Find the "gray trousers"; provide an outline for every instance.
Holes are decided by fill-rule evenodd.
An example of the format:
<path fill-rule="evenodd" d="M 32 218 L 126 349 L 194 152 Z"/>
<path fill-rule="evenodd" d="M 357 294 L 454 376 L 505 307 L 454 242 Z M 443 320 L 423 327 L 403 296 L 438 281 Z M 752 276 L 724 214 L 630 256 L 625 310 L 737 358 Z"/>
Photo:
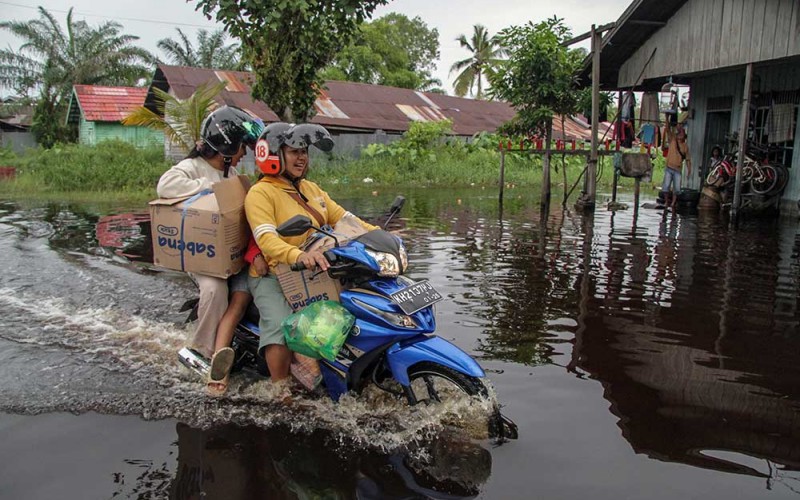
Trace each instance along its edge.
<path fill-rule="evenodd" d="M 198 285 L 200 293 L 198 308 L 198 317 L 194 336 L 191 347 L 209 358 L 213 357 L 217 328 L 228 306 L 228 281 L 224 279 L 201 275 L 191 273 L 191 276 Z"/>
<path fill-rule="evenodd" d="M 253 300 L 259 311 L 260 317 L 259 327 L 260 331 L 259 354 L 263 355 L 263 350 L 266 346 L 276 344 L 285 345 L 283 331 L 281 326 L 282 322 L 292 311 L 285 298 L 275 275 L 268 275 L 263 277 L 248 277 L 248 284 Z"/>

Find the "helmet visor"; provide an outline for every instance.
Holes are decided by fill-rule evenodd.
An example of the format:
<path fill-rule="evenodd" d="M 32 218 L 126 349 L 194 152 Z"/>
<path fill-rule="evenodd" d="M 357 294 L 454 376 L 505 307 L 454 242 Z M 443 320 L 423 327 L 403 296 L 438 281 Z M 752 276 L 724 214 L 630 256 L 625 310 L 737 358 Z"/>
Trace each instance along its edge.
<path fill-rule="evenodd" d="M 332 150 L 334 146 L 334 142 L 329 133 L 324 127 L 314 124 L 300 124 L 290 128 L 285 134 L 283 144 L 295 149 L 302 149 L 314 146 L 323 151 L 328 152 Z"/>
<path fill-rule="evenodd" d="M 242 126 L 246 133 L 243 137 L 242 142 L 253 149 L 261 133 L 264 128 L 264 124 L 262 120 L 258 118 L 255 118 L 251 120 L 243 122 Z"/>

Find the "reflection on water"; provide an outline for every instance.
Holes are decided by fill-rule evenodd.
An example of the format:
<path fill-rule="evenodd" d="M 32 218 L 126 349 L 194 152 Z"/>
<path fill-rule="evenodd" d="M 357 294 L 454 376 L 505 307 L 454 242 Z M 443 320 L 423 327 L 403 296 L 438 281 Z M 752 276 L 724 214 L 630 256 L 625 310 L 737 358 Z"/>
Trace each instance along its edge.
<path fill-rule="evenodd" d="M 389 455 L 349 453 L 334 446 L 320 446 L 328 437 L 321 433 L 297 436 L 290 440 L 285 439 L 287 429 L 225 426 L 203 431 L 178 423 L 178 457 L 177 472 L 170 486 L 170 499 L 211 498 L 242 499 L 252 498 L 255 491 L 260 498 L 281 499 L 306 498 L 344 499 L 473 498 L 491 473 L 491 454 L 484 448 L 468 441 L 449 440 L 446 435 L 425 447 Z"/>
<path fill-rule="evenodd" d="M 731 451 L 768 462 L 777 461 L 787 470 L 798 470 L 800 459 L 800 342 L 797 329 L 797 305 L 796 232 L 794 225 L 768 220 L 747 221 L 734 233 L 729 232 L 725 222 L 702 212 L 697 218 L 665 216 L 653 230 L 653 239 L 631 244 L 616 237 L 620 230 L 611 222 L 606 252 L 593 262 L 598 272 L 589 274 L 595 293 L 582 297 L 587 306 L 586 327 L 579 335 L 579 347 L 574 354 L 577 366 L 601 380 L 623 433 L 636 451 L 664 460 L 674 460 L 711 469 L 765 476 L 769 474 L 745 461 L 728 458 L 714 451 Z M 650 264 L 640 264 L 649 256 Z"/>
<path fill-rule="evenodd" d="M 600 425 L 611 412 L 626 449 L 634 451 L 637 459 L 599 448 L 593 456 L 570 455 L 566 468 L 584 471 L 594 459 L 626 466 L 635 473 L 656 466 L 658 478 L 694 491 L 711 478 L 735 491 L 791 495 L 800 490 L 800 311 L 800 243 L 795 220 L 751 219 L 733 229 L 726 218 L 702 212 L 674 214 L 645 209 L 583 215 L 555 206 L 543 214 L 530 196 L 511 192 L 501 207 L 494 193 L 476 190 L 438 192 L 423 190 L 409 193 L 401 227 L 409 249 L 412 278 L 429 277 L 448 300 L 437 305 L 440 333 L 487 364 L 501 399 L 514 389 L 511 418 L 532 416 L 520 440 L 502 448 L 516 462 L 528 463 L 531 456 L 561 456 L 575 446 L 573 429 L 582 428 L 598 439 L 612 432 Z M 0 289 L 13 291 L 13 299 L 0 293 L 0 302 L 13 313 L 0 321 L 0 337 L 20 344 L 48 319 L 28 313 L 34 324 L 19 334 L 24 307 L 59 297 L 65 310 L 87 311 L 90 304 L 135 313 L 150 331 L 164 322 L 181 320 L 171 312 L 192 290 L 175 272 L 152 276 L 121 257 L 146 255 L 148 229 L 132 207 L 94 208 L 57 204 L 27 207 L 0 203 L 0 249 L 6 254 Z M 376 452 L 336 455 L 330 446 L 314 439 L 313 419 L 304 419 L 304 434 L 287 440 L 281 436 L 281 417 L 269 419 L 240 421 L 261 427 L 225 427 L 201 431 L 179 424 L 180 461 L 170 488 L 174 498 L 191 498 L 194 492 L 221 487 L 229 472 L 242 480 L 225 487 L 234 492 L 243 482 L 277 497 L 311 495 L 335 498 L 393 498 L 425 497 L 449 484 L 448 494 L 529 498 L 507 484 L 525 484 L 525 473 L 510 478 L 491 468 L 492 455 L 475 450 L 473 482 L 465 486 L 436 461 Z M 347 193 L 334 197 L 355 213 L 377 214 L 388 206 L 396 192 L 375 196 Z M 47 272 L 72 273 L 68 297 L 63 297 L 63 288 L 22 269 L 33 258 Z M 573 411 L 569 401 L 595 391 L 607 402 L 589 413 Z M 567 497 L 593 493 L 602 498 L 619 498 L 627 480 L 618 478 L 619 488 L 600 493 L 575 484 Z M 560 373 L 552 390 L 545 390 L 525 377 L 554 372 Z M 373 415 L 366 422 L 391 421 L 389 428 L 402 433 L 402 419 L 391 419 L 400 409 Z M 548 429 L 532 426 L 543 408 L 560 408 Z M 172 330 L 156 360 L 167 365 L 176 334 Z M 537 479 L 539 488 L 565 488 L 556 476 Z M 336 418 L 356 421 L 360 406 L 355 404 Z M 438 442 L 429 434 L 413 434 L 429 450 Z M 252 394 L 235 401 L 240 415 L 251 405 Z M 732 478 L 758 478 L 751 491 Z M 63 344 L 79 353 L 86 348 L 77 341 Z M 503 485 L 488 480 L 489 473 L 504 478 Z M 694 466 L 675 470 L 661 462 Z M 8 388 L 16 405 L 26 404 Z M 191 383 L 169 372 L 185 388 Z M 353 423 L 339 427 L 349 432 L 358 428 Z M 335 411 L 325 406 L 319 414 Z"/>

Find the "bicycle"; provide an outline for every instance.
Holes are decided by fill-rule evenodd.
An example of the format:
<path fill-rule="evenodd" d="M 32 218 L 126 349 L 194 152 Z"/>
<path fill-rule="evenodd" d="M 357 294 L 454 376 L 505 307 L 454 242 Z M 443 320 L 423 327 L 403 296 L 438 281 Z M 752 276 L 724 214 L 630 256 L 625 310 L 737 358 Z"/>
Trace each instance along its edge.
<path fill-rule="evenodd" d="M 746 154 L 742 172 L 743 176 L 747 173 L 751 191 L 756 194 L 767 194 L 775 188 L 778 182 L 778 175 L 775 167 L 769 164 L 764 164 L 751 158 Z"/>
<path fill-rule="evenodd" d="M 711 186 L 720 187 L 725 186 L 735 179 L 736 171 L 736 154 L 725 154 L 723 158 L 714 164 L 706 178 L 706 183 Z M 749 182 L 753 174 L 754 170 L 745 168 L 742 172 L 742 182 L 745 183 Z"/>

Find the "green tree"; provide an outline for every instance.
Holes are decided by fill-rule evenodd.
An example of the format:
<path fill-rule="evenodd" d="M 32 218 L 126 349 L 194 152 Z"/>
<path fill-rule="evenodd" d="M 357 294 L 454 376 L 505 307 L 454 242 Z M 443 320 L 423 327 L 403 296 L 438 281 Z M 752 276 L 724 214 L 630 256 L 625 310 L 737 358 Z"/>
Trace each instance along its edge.
<path fill-rule="evenodd" d="M 513 122 L 517 132 L 525 134 L 544 131 L 549 152 L 552 133 L 553 118 L 555 114 L 568 115 L 576 112 L 579 100 L 575 76 L 583 58 L 581 51 L 569 49 L 561 44 L 571 36 L 569 30 L 558 17 L 554 17 L 535 24 L 530 22 L 522 26 L 512 26 L 501 31 L 498 36 L 501 44 L 508 49 L 509 58 L 506 64 L 502 65 L 491 79 L 493 95 L 512 104 L 518 113 Z M 548 204 L 550 196 L 550 156 L 548 152 L 544 162 L 542 204 Z"/>
<path fill-rule="evenodd" d="M 484 25 L 476 24 L 470 40 L 463 34 L 456 38 L 462 48 L 466 48 L 471 53 L 470 57 L 455 63 L 451 66 L 450 74 L 459 73 L 453 83 L 456 96 L 463 97 L 468 93 L 480 100 L 483 96 L 483 80 L 485 75 L 492 75 L 502 63 L 502 57 L 506 55 L 506 51 L 497 36 L 490 37 Z M 473 88 L 477 88 L 477 92 L 473 93 Z"/>
<path fill-rule="evenodd" d="M 311 115 L 321 81 L 318 75 L 352 39 L 361 23 L 367 19 L 378 5 L 386 4 L 388 0 L 332 0 L 328 1 L 310 0 L 197 0 L 198 6 L 206 16 L 214 15 L 241 44 L 243 62 L 251 68 L 256 79 L 252 87 L 253 97 L 264 102 L 284 120 L 307 120 Z"/>
<path fill-rule="evenodd" d="M 438 30 L 429 28 L 418 16 L 410 20 L 406 15 L 391 13 L 370 23 L 364 23 L 352 43 L 338 54 L 332 64 L 322 71 L 321 76 L 325 79 L 332 79 L 393 86 L 421 90 L 428 90 L 442 83 L 431 76 L 436 67 L 435 61 L 439 58 Z"/>
<path fill-rule="evenodd" d="M 0 86 L 11 88 L 21 96 L 26 96 L 36 101 L 32 130 L 39 143 L 48 148 L 57 142 L 73 139 L 75 134 L 65 124 L 65 115 L 74 84 L 135 85 L 139 79 L 148 77 L 151 73 L 151 65 L 155 59 L 145 50 L 131 45 L 138 37 L 121 33 L 122 26 L 114 22 L 107 22 L 95 27 L 90 26 L 84 21 L 74 21 L 71 8 L 66 15 L 66 32 L 51 13 L 39 6 L 39 18 L 22 22 L 12 21 L 0 22 L 0 29 L 5 29 L 24 41 L 18 51 L 8 49 L 0 50 Z"/>
<path fill-rule="evenodd" d="M 201 125 L 203 120 L 216 106 L 215 98 L 225 87 L 227 82 L 222 81 L 211 85 L 202 83 L 191 96 L 184 100 L 180 100 L 168 93 L 154 87 L 153 92 L 155 96 L 155 111 L 143 106 L 135 109 L 121 122 L 125 125 L 142 126 L 162 131 L 172 143 L 181 147 L 188 153 L 201 137 Z"/>
<path fill-rule="evenodd" d="M 237 44 L 226 45 L 226 34 L 222 28 L 211 32 L 202 28 L 198 31 L 196 48 L 180 28 L 176 28 L 180 40 L 175 40 L 171 38 L 164 38 L 157 43 L 158 48 L 162 50 L 173 64 L 183 66 L 230 70 L 239 69 L 239 48 Z"/>

